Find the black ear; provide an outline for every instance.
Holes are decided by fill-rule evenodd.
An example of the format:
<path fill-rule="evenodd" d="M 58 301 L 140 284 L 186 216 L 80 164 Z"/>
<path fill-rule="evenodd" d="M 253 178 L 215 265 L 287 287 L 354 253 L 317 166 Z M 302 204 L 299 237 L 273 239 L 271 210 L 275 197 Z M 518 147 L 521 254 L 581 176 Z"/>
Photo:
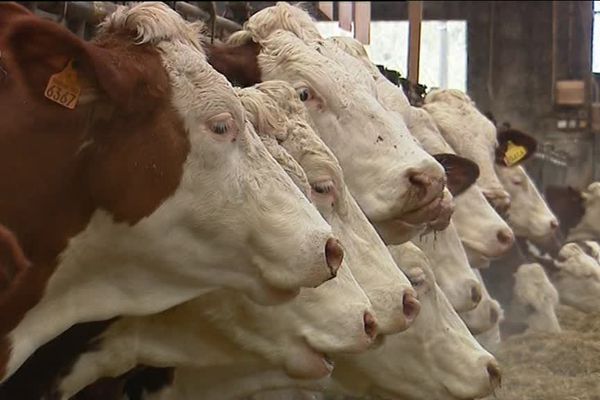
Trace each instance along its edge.
<path fill-rule="evenodd" d="M 479 176 L 479 168 L 476 163 L 468 159 L 449 153 L 441 153 L 441 154 L 432 155 L 444 168 L 447 178 L 447 187 L 453 196 L 457 196 L 465 191 L 476 181 Z"/>
<path fill-rule="evenodd" d="M 574 188 L 569 186 L 563 187 L 550 185 L 546 188 L 545 195 L 545 199 L 549 207 L 559 220 L 561 232 L 566 236 L 569 230 L 579 224 L 585 213 L 585 205 L 581 192 Z"/>
<path fill-rule="evenodd" d="M 498 165 L 510 167 L 521 163 L 531 157 L 535 152 L 537 148 L 537 140 L 531 136 L 515 129 L 510 128 L 497 131 L 498 146 L 496 150 L 496 162 Z"/>

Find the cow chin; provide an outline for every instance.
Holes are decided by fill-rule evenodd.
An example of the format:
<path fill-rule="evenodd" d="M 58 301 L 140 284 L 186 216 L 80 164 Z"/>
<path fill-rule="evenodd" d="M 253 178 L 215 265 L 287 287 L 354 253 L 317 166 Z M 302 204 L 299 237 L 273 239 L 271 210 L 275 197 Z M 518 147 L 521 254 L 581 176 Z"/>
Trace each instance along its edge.
<path fill-rule="evenodd" d="M 300 293 L 300 289 L 284 289 L 276 288 L 262 280 L 261 280 L 259 284 L 249 290 L 246 294 L 252 301 L 265 306 L 279 305 L 290 301 L 297 297 Z"/>
<path fill-rule="evenodd" d="M 334 365 L 325 354 L 319 352 L 314 349 L 304 340 L 303 343 L 299 344 L 296 349 L 292 350 L 287 356 L 284 365 L 284 369 L 287 375 L 294 379 L 320 379 L 330 376 L 333 371 Z"/>
<path fill-rule="evenodd" d="M 418 208 L 405 213 L 400 216 L 399 219 L 406 223 L 414 225 L 436 221 L 445 211 L 447 214 L 447 204 L 443 200 L 443 191 L 440 195 L 434 198 L 427 203 Z"/>

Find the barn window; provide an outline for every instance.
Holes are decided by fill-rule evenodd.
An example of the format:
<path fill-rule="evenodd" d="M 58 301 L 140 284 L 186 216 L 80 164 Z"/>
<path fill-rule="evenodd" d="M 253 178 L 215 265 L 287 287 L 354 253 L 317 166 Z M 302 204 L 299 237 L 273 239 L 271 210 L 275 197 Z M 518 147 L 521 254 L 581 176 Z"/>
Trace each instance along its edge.
<path fill-rule="evenodd" d="M 467 45 L 466 41 L 467 29 L 466 21 L 431 21 L 422 22 L 420 66 L 419 71 L 419 81 L 428 87 L 453 88 L 466 91 L 467 75 Z M 408 53 L 408 21 L 371 21 L 371 44 L 366 47 L 371 58 L 375 63 L 400 72 L 403 77 L 407 77 Z M 352 36 L 352 32 L 348 32 L 340 29 L 337 21 L 328 21 L 324 22 L 317 22 L 317 26 L 322 35 L 326 37 L 335 35 L 340 36 Z"/>
<path fill-rule="evenodd" d="M 592 38 L 593 45 L 593 49 L 592 62 L 593 66 L 592 68 L 594 73 L 600 73 L 600 1 L 594 1 L 594 10 L 593 33 L 593 40 Z"/>

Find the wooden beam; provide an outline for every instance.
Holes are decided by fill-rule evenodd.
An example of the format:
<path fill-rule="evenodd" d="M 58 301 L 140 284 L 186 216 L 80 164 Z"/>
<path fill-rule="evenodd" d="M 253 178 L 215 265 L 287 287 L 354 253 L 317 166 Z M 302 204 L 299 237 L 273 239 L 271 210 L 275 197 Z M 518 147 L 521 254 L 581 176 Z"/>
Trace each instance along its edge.
<path fill-rule="evenodd" d="M 409 40 L 408 57 L 409 61 L 408 70 L 408 78 L 411 83 L 417 84 L 419 79 L 419 66 L 421 34 L 422 10 L 422 1 L 408 1 L 409 27 Z"/>
<path fill-rule="evenodd" d="M 318 2 L 318 9 L 325 17 L 331 21 L 333 21 L 334 17 L 334 13 L 333 2 L 331 1 L 329 2 Z"/>
<path fill-rule="evenodd" d="M 371 12 L 371 2 L 365 1 L 360 1 L 354 3 L 354 38 L 360 41 L 364 45 L 368 45 L 370 42 L 370 34 Z"/>
<path fill-rule="evenodd" d="M 352 16 L 353 2 L 338 2 L 338 9 L 339 27 L 344 30 L 348 31 L 352 31 Z"/>

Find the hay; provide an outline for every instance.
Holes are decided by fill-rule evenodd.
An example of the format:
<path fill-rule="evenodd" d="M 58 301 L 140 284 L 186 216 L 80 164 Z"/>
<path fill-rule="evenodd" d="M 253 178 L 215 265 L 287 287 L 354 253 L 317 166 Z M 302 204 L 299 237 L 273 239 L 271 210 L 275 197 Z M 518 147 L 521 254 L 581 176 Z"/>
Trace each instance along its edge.
<path fill-rule="evenodd" d="M 514 336 L 503 342 L 496 356 L 502 365 L 503 375 L 503 386 L 489 399 L 508 400 L 600 400 L 600 314 L 585 314 L 565 306 L 560 306 L 558 312 L 563 332 L 559 334 L 531 334 Z"/>

